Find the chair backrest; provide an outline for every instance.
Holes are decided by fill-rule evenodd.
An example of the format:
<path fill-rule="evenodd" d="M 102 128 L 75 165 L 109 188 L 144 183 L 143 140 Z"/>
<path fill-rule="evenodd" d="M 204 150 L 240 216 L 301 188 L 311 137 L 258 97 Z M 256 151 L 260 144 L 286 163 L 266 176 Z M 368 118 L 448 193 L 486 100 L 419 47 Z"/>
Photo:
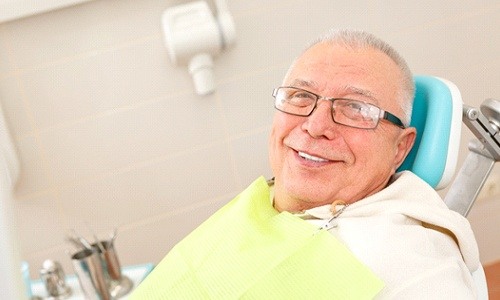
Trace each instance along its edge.
<path fill-rule="evenodd" d="M 416 89 L 411 121 L 411 125 L 417 129 L 417 136 L 414 147 L 398 171 L 410 170 L 437 190 L 444 188 L 449 184 L 455 172 L 460 143 L 462 116 L 462 99 L 459 90 L 453 83 L 441 78 L 430 76 L 414 76 Z"/>
<path fill-rule="evenodd" d="M 458 88 L 451 82 L 441 78 L 430 76 L 414 76 L 416 90 L 412 114 L 411 125 L 417 129 L 417 136 L 414 147 L 398 171 L 410 170 L 437 190 L 444 188 L 450 183 L 455 173 L 461 136 L 463 102 Z M 478 292 L 478 299 L 488 299 L 487 285 L 484 270 L 482 266 L 472 274 Z"/>

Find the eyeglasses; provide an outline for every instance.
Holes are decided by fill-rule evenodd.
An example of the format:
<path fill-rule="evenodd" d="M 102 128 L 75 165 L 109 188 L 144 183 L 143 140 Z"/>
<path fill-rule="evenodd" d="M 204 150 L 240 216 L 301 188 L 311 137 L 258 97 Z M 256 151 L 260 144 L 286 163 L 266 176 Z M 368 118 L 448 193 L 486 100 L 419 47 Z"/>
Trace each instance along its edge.
<path fill-rule="evenodd" d="M 365 129 L 373 129 L 377 127 L 380 119 L 384 119 L 403 129 L 406 127 L 399 118 L 392 114 L 383 110 L 375 105 L 356 100 L 343 98 L 331 98 L 323 97 L 303 89 L 292 87 L 279 87 L 273 90 L 273 96 L 275 99 L 274 107 L 278 110 L 288 114 L 300 116 L 310 116 L 317 106 L 318 100 L 321 99 L 331 101 L 332 105 L 332 120 L 336 123 L 356 128 Z"/>

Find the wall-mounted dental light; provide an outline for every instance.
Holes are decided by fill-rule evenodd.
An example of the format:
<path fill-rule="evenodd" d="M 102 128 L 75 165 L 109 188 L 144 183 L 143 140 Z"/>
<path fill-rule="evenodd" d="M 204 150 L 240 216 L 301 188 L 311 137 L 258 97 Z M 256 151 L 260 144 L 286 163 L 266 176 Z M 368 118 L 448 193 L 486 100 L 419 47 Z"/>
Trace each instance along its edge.
<path fill-rule="evenodd" d="M 215 82 L 213 72 L 213 57 L 217 55 L 224 49 L 234 43 L 236 33 L 233 19 L 227 8 L 227 4 L 225 0 L 216 0 L 215 2 L 217 9 L 217 18 L 215 18 L 208 4 L 204 1 L 198 1 L 169 8 L 165 10 L 162 16 L 162 24 L 165 44 L 172 62 L 177 65 L 187 65 L 189 72 L 192 76 L 197 94 L 202 95 L 206 95 L 212 93 L 215 89 Z"/>

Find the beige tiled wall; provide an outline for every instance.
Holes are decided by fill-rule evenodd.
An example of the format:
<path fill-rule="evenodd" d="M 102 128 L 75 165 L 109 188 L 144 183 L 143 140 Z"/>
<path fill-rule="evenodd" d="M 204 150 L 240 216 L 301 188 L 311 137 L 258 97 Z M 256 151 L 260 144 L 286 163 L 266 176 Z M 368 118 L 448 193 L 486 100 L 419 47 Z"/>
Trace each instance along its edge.
<path fill-rule="evenodd" d="M 215 69 L 217 93 L 206 97 L 195 96 L 187 69 L 171 65 L 162 39 L 160 17 L 165 8 L 188 1 L 163 0 L 96 0 L 87 3 L 11 22 L 0 24 L 0 98 L 21 162 L 21 175 L 15 193 L 19 235 L 23 256 L 31 265 L 34 278 L 44 258 L 57 259 L 70 273 L 69 258 L 65 252 L 72 249 L 63 236 L 72 229 L 90 238 L 90 228 L 102 237 L 107 237 L 114 227 L 118 228 L 117 249 L 123 265 L 159 261 L 175 243 L 258 176 L 270 177 L 271 173 L 267 163 L 267 137 L 273 112 L 271 90 L 279 84 L 290 62 L 310 39 L 333 27 L 354 27 L 371 31 L 394 45 L 406 58 L 415 73 L 427 73 L 450 79 L 460 87 L 466 103 L 477 106 L 487 97 L 500 98 L 500 17 L 500 4 L 496 1 L 368 1 L 295 0 L 263 1 L 228 0 L 235 19 L 238 37 L 236 45 L 216 58 Z M 500 199 L 489 199 L 477 204 L 469 219 L 477 233 L 483 262 L 500 259 Z M 462 162 L 470 135 L 466 132 L 463 137 Z"/>

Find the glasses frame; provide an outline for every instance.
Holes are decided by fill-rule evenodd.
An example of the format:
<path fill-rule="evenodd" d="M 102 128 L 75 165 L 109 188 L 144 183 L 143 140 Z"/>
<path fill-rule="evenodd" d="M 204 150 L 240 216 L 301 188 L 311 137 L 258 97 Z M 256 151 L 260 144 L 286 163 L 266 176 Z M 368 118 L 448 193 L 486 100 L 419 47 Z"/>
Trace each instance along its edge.
<path fill-rule="evenodd" d="M 395 115 L 389 112 L 384 110 L 377 106 L 373 104 L 358 100 L 347 98 L 324 97 L 310 91 L 292 86 L 281 86 L 274 89 L 272 95 L 276 99 L 277 94 L 280 89 L 285 88 L 289 88 L 294 89 L 300 91 L 306 92 L 316 97 L 313 108 L 311 110 L 308 114 L 301 114 L 291 113 L 283 110 L 277 107 L 275 100 L 274 107 L 278 110 L 284 113 L 292 115 L 307 117 L 311 115 L 317 107 L 318 101 L 321 100 L 327 100 L 331 102 L 332 114 L 331 112 L 332 119 L 335 123 L 354 128 L 365 129 L 375 129 L 378 125 L 381 119 L 386 120 L 395 125 L 403 129 L 407 128 L 401 120 Z M 341 123 L 336 121 L 333 113 L 333 105 L 336 100 L 346 100 L 364 104 L 375 108 L 380 111 L 374 127 L 358 127 Z"/>

